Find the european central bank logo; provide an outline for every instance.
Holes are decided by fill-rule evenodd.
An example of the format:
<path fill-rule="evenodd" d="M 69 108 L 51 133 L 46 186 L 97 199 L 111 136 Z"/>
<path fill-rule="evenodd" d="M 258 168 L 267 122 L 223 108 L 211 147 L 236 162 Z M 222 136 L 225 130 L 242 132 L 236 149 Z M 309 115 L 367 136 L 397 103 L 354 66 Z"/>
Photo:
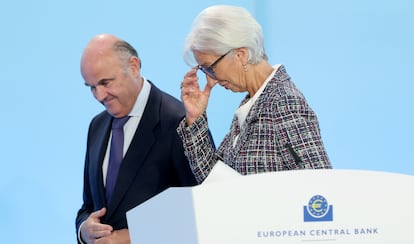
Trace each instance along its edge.
<path fill-rule="evenodd" d="M 304 206 L 304 222 L 326 221 L 333 221 L 333 206 L 328 204 L 328 201 L 323 196 L 319 195 L 314 195 L 309 201 L 307 205 L 308 206 Z"/>

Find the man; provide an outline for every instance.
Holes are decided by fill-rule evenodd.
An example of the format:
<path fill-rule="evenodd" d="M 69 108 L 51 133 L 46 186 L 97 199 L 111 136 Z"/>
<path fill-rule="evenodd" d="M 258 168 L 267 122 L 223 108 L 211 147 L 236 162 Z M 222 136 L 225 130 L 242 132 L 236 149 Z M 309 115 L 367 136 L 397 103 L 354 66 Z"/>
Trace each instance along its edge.
<path fill-rule="evenodd" d="M 91 122 L 88 133 L 84 175 L 83 204 L 77 215 L 76 226 L 79 243 L 129 243 L 129 235 L 126 217 L 126 212 L 136 206 L 171 186 L 191 186 L 197 183 L 184 154 L 182 143 L 176 132 L 176 127 L 185 114 L 184 108 L 181 102 L 156 88 L 152 83 L 140 75 L 141 62 L 135 49 L 126 42 L 112 35 L 102 34 L 93 38 L 86 47 L 81 59 L 81 72 L 86 84 L 91 90 L 95 98 L 104 105 L 106 110 L 97 115 Z M 115 167 L 115 149 L 123 142 L 119 168 Z M 121 130 L 111 129 L 113 122 L 123 120 L 127 121 Z M 122 133 L 122 139 L 115 143 L 117 136 Z"/>

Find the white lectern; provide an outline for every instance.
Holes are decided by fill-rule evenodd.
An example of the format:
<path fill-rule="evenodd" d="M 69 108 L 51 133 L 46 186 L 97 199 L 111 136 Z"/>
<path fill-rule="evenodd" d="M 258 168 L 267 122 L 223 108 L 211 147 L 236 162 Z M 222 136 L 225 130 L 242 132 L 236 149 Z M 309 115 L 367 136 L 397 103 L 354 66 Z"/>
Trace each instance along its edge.
<path fill-rule="evenodd" d="M 226 177 L 222 180 L 208 181 L 198 186 L 185 188 L 170 188 L 128 212 L 127 217 L 132 243 L 141 244 L 148 243 L 167 244 L 216 244 L 321 243 L 349 244 L 356 243 L 394 243 L 403 244 L 414 243 L 414 176 L 401 174 L 371 171 L 347 170 L 296 170 L 244 176 Z"/>

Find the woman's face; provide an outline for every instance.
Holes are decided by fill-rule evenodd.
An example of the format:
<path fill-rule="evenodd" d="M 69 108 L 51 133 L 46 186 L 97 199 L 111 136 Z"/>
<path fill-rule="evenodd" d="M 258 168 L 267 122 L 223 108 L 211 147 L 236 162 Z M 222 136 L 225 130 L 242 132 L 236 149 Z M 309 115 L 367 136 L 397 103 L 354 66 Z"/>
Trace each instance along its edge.
<path fill-rule="evenodd" d="M 197 62 L 200 70 L 204 72 L 209 83 L 214 83 L 215 79 L 221 86 L 234 92 L 242 92 L 247 91 L 245 83 L 245 73 L 243 69 L 242 63 L 237 53 L 237 50 L 232 50 L 222 55 L 211 54 L 195 51 L 194 55 Z"/>

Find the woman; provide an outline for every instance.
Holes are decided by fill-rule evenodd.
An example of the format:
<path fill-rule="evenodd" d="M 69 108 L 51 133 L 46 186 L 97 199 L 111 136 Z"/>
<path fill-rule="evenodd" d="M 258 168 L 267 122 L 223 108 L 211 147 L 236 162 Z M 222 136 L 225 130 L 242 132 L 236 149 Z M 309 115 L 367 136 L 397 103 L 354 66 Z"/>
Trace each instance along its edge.
<path fill-rule="evenodd" d="M 181 84 L 181 97 L 186 109 L 186 116 L 181 122 L 177 130 L 183 142 L 185 151 L 198 182 L 202 182 L 206 178 L 218 159 L 222 161 L 243 175 L 265 172 L 307 168 L 311 169 L 322 168 L 332 168 L 330 163 L 321 138 L 317 117 L 308 105 L 303 95 L 292 82 L 284 67 L 280 65 L 271 66 L 267 61 L 267 57 L 264 50 L 262 28 L 252 16 L 242 7 L 218 5 L 207 8 L 196 17 L 192 29 L 187 38 L 183 56 L 188 64 L 193 57 L 198 65 L 190 70 L 185 76 Z M 247 92 L 246 96 L 235 113 L 230 130 L 217 150 L 209 133 L 206 110 L 211 90 L 217 83 L 225 88 L 234 92 Z M 207 83 L 203 91 L 199 88 L 197 73 L 199 69 L 206 74 Z"/>

